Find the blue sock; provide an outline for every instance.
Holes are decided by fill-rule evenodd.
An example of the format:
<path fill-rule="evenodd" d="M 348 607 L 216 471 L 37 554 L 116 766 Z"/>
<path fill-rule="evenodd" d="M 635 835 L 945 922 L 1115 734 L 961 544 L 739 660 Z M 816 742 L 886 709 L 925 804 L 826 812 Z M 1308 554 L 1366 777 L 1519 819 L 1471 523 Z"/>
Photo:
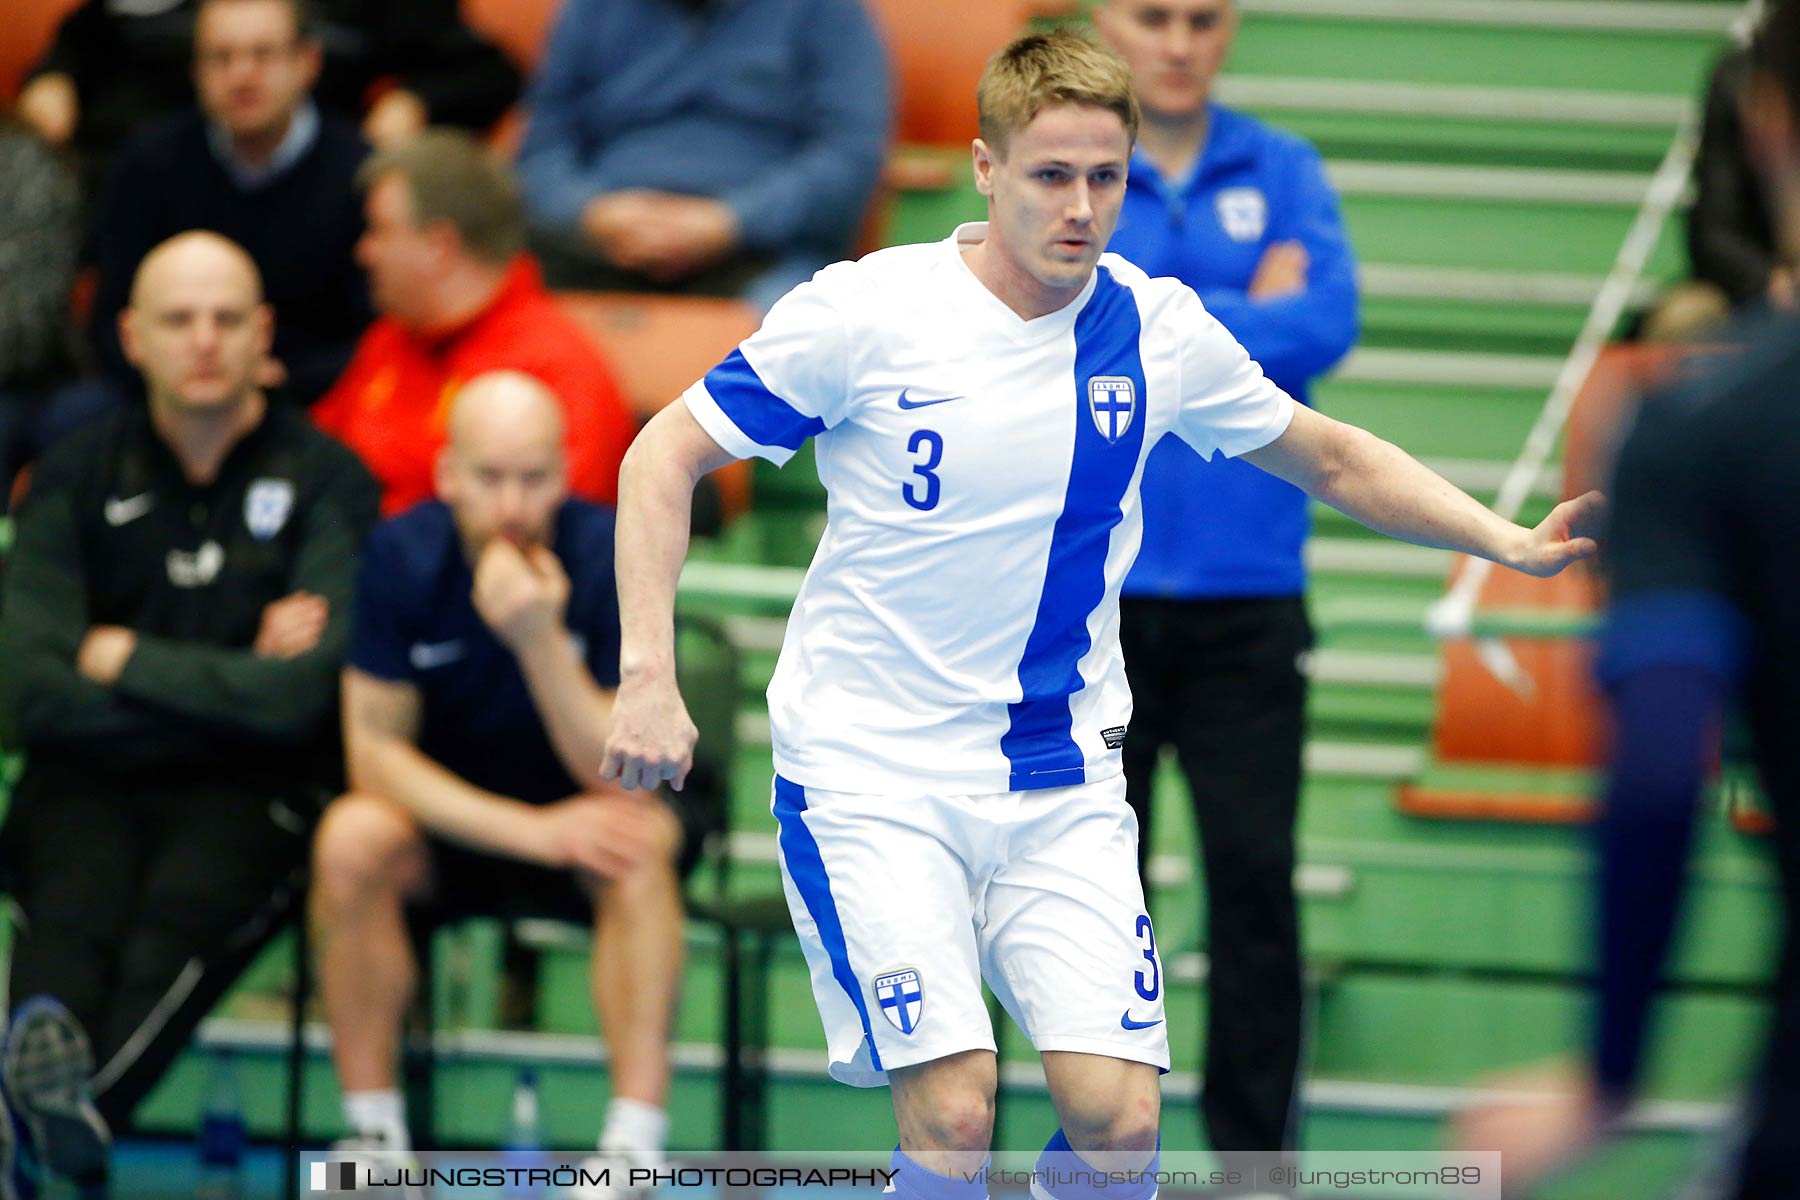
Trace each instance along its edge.
<path fill-rule="evenodd" d="M 1160 1134 L 1156 1151 L 1136 1179 L 1116 1180 L 1108 1177 L 1120 1170 L 1110 1166 L 1090 1164 L 1074 1151 L 1063 1130 L 1059 1128 L 1051 1138 L 1037 1160 L 1032 1194 L 1047 1196 L 1054 1200 L 1150 1200 L 1157 1195 L 1156 1175 L 1160 1165 Z"/>
<path fill-rule="evenodd" d="M 981 1170 L 945 1175 L 930 1170 L 912 1159 L 897 1147 L 892 1156 L 890 1167 L 895 1173 L 892 1183 L 892 1194 L 904 1200 L 987 1200 L 988 1192 L 986 1172 L 990 1160 L 984 1160 Z M 965 1177 L 970 1174 L 975 1176 L 972 1180 Z"/>

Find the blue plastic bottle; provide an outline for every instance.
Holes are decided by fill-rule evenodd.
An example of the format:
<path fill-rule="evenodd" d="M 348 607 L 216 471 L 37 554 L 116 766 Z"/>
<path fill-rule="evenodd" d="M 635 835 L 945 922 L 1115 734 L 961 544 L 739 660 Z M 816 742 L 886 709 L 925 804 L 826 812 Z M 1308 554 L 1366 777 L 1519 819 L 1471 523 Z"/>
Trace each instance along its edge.
<path fill-rule="evenodd" d="M 527 1068 L 520 1071 L 513 1093 L 508 1137 L 503 1153 L 504 1165 L 522 1171 L 547 1166 L 544 1150 L 538 1084 L 535 1071 Z M 541 1197 L 547 1190 L 542 1183 L 533 1183 L 522 1175 L 512 1177 L 505 1191 L 506 1197 L 518 1199 Z"/>
<path fill-rule="evenodd" d="M 196 1192 L 197 1200 L 244 1200 L 244 1156 L 247 1139 L 242 1088 L 236 1062 L 229 1050 L 220 1049 L 213 1053 L 204 1101 L 198 1140 L 200 1182 Z"/>

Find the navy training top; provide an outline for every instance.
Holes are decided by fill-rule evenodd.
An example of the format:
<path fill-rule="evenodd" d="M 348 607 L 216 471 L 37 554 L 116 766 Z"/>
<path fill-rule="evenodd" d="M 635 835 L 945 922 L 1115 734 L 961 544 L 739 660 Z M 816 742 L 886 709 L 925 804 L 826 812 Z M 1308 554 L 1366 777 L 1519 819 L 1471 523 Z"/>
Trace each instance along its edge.
<path fill-rule="evenodd" d="M 430 500 L 376 526 L 366 543 L 357 586 L 349 663 L 369 675 L 418 687 L 423 703 L 419 750 L 472 785 L 527 802 L 550 803 L 586 790 L 598 781 L 575 782 L 556 753 L 514 655 L 483 622 L 472 602 L 473 575 L 448 506 Z M 617 687 L 620 634 L 614 570 L 614 516 L 609 508 L 570 498 L 556 515 L 552 548 L 570 579 L 571 589 L 565 619 L 596 682 L 603 688 Z"/>

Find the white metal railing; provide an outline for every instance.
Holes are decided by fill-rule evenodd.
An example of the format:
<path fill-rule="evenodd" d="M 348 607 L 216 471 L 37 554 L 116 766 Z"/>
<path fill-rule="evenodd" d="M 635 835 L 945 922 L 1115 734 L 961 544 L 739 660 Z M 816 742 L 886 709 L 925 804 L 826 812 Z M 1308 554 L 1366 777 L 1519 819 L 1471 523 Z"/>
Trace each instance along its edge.
<path fill-rule="evenodd" d="M 1225 75 L 1220 77 L 1215 88 L 1220 99 L 1231 105 L 1275 111 L 1305 111 L 1354 112 L 1372 115 L 1405 115 L 1642 128 L 1664 128 L 1676 124 L 1697 102 L 1690 96 L 1566 88 L 1505 87 L 1258 75 Z"/>
<path fill-rule="evenodd" d="M 1696 122 L 1691 113 L 1678 127 L 1666 153 L 1645 192 L 1637 214 L 1591 307 L 1581 330 L 1495 499 L 1494 510 L 1507 519 L 1516 519 L 1550 458 L 1581 388 L 1635 291 L 1664 226 L 1685 189 L 1696 151 Z M 1484 559 L 1473 559 L 1444 597 L 1429 608 L 1425 626 L 1434 636 L 1445 639 L 1468 637 L 1472 630 L 1475 607 L 1494 564 Z M 1478 643 L 1478 657 L 1492 674 L 1520 694 L 1528 694 L 1533 685 L 1504 641 L 1487 637 Z"/>
<path fill-rule="evenodd" d="M 1740 10 L 1727 4 L 1679 3 L 1668 0 L 1238 0 L 1244 13 L 1425 23 L 1577 30 L 1585 29 L 1664 34 L 1725 34 L 1731 30 Z"/>

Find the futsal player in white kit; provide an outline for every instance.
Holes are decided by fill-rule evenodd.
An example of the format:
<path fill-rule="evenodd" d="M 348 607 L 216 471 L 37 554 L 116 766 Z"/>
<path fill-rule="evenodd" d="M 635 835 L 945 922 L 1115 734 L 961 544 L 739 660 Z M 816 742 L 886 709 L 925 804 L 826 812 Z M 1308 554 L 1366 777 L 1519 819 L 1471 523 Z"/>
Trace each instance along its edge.
<path fill-rule="evenodd" d="M 1388 443 L 1298 405 L 1272 384 L 1187 287 L 1102 253 L 1119 212 L 1138 116 L 1126 65 L 1082 37 L 1063 33 L 1026 36 L 998 53 L 982 76 L 973 168 L 990 217 L 934 244 L 896 247 L 826 269 L 775 305 L 760 330 L 649 424 L 624 461 L 618 527 L 623 666 L 605 769 L 632 788 L 684 781 L 695 737 L 674 678 L 672 614 L 694 480 L 726 461 L 756 455 L 781 464 L 812 437 L 830 519 L 794 607 L 769 697 L 776 775 L 773 798 L 786 888 L 827 1035 L 833 1077 L 858 1086 L 890 1085 L 899 1131 L 897 1192 L 965 1200 L 986 1190 L 949 1175 L 986 1158 L 997 1069 L 983 977 L 1040 1051 L 1060 1124 L 1046 1153 L 1150 1164 L 1158 1144 L 1159 1074 L 1168 1068 L 1163 971 L 1136 868 L 1136 822 L 1126 802 L 1119 750 L 1132 713 L 1117 631 L 1119 588 L 1140 543 L 1139 472 L 1157 439 L 1173 433 L 1204 455 L 1242 456 L 1377 529 L 1414 542 L 1475 553 L 1543 576 L 1593 552 L 1594 495 L 1563 504 L 1535 531 L 1502 520 Z M 1150 1196 L 1148 1183 L 1106 1191 L 1113 1200 Z M 1090 1193 L 1053 1184 L 1039 1191 L 1067 1200 Z"/>

